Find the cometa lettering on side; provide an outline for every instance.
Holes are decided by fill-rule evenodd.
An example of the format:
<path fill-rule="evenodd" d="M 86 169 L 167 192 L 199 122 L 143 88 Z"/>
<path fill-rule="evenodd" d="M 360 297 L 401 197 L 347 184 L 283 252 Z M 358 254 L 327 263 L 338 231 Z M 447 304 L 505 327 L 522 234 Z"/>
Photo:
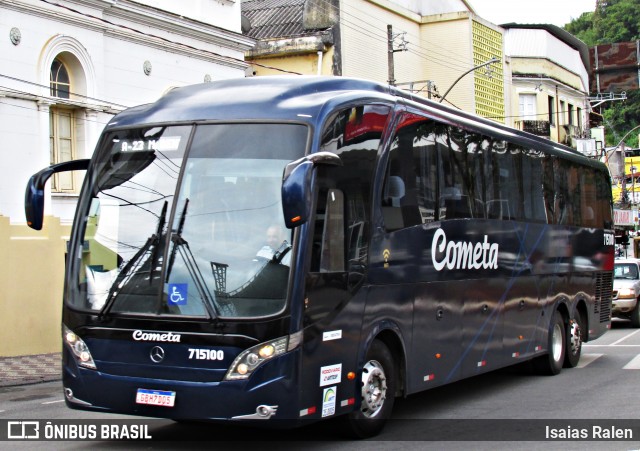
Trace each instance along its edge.
<path fill-rule="evenodd" d="M 443 229 L 437 229 L 432 242 L 432 260 L 435 270 L 440 271 L 446 268 L 451 270 L 456 269 L 498 269 L 498 261 L 499 245 L 496 243 L 488 243 L 488 235 L 484 235 L 484 242 L 476 242 L 448 241 L 445 233 Z M 442 259 L 438 260 L 438 255 L 444 254 Z"/>

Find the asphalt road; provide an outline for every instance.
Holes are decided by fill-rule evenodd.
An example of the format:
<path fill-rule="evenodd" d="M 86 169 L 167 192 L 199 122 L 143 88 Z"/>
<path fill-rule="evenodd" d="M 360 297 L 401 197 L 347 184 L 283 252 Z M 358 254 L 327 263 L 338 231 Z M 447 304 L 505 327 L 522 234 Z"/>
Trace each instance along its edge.
<path fill-rule="evenodd" d="M 525 368 L 511 368 L 483 375 L 396 401 L 393 418 L 379 437 L 365 441 L 347 441 L 340 435 L 334 422 L 327 422 L 291 431 L 275 431 L 206 424 L 180 424 L 167 420 L 154 420 L 148 423 L 148 433 L 154 440 L 92 442 L 82 441 L 64 442 L 66 449 L 108 448 L 181 449 L 301 449 L 310 450 L 359 449 L 420 450 L 425 449 L 504 450 L 523 449 L 591 449 L 632 450 L 640 447 L 640 329 L 631 328 L 629 322 L 614 320 L 611 330 L 598 340 L 585 344 L 579 366 L 552 377 L 534 375 Z M 102 420 L 124 419 L 137 421 L 137 418 L 71 410 L 65 406 L 59 381 L 25 386 L 0 388 L 0 419 L 23 420 Z M 548 428 L 555 429 L 555 434 L 579 434 L 583 427 L 591 439 L 593 426 L 601 428 L 605 434 L 612 426 L 622 432 L 632 428 L 633 441 L 619 441 L 608 439 L 585 441 L 578 438 L 544 440 Z M 11 448 L 38 449 L 59 449 L 63 442 L 43 441 L 11 441 Z"/>

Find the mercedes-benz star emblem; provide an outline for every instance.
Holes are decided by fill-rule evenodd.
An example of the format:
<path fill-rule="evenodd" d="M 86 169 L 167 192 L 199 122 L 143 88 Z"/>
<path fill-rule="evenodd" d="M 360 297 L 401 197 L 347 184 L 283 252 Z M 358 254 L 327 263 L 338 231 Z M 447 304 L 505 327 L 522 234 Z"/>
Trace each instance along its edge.
<path fill-rule="evenodd" d="M 151 349 L 150 353 L 150 357 L 153 362 L 157 363 L 162 362 L 165 356 L 165 351 L 159 346 L 155 346 Z"/>

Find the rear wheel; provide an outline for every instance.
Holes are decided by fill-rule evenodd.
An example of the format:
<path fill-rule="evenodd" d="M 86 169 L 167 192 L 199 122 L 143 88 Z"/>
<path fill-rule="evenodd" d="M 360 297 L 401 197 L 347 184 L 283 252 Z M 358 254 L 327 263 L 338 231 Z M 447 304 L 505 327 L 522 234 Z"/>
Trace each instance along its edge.
<path fill-rule="evenodd" d="M 576 312 L 576 317 L 570 321 L 567 330 L 567 345 L 566 354 L 563 367 L 568 368 L 576 367 L 580 360 L 582 345 L 585 337 L 584 334 L 584 320 L 582 316 L 579 312 Z"/>
<path fill-rule="evenodd" d="M 565 358 L 566 350 L 567 346 L 566 331 L 565 325 L 561 314 L 555 310 L 549 329 L 548 338 L 548 353 L 535 359 L 534 364 L 535 368 L 540 374 L 551 375 L 556 375 L 561 371 Z"/>
<path fill-rule="evenodd" d="M 386 421 L 391 415 L 395 397 L 396 383 L 395 367 L 393 358 L 387 346 L 381 340 L 374 340 L 367 353 L 361 376 L 361 404 L 360 409 L 348 414 L 344 420 L 346 424 L 349 435 L 359 438 L 365 438 L 377 435 L 383 428 Z"/>

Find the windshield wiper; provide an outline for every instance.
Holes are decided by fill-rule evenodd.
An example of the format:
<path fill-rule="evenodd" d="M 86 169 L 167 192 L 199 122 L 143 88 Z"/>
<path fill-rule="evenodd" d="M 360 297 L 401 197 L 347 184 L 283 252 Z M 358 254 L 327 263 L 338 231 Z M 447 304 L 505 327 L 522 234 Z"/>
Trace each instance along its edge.
<path fill-rule="evenodd" d="M 210 319 L 217 319 L 219 315 L 214 306 L 213 297 L 209 291 L 206 282 L 189 246 L 189 243 L 182 237 L 182 233 L 186 218 L 186 214 L 188 209 L 189 199 L 187 198 L 184 205 L 176 232 L 172 234 L 171 239 L 173 246 L 168 263 L 166 275 L 166 282 L 168 282 L 175 259 L 175 255 L 179 252 L 184 262 L 190 277 L 194 282 L 199 295 L 204 304 Z"/>
<path fill-rule="evenodd" d="M 161 213 L 158 219 L 158 224 L 155 233 L 149 237 L 145 243 L 119 272 L 110 289 L 105 303 L 98 315 L 100 319 L 104 318 L 109 312 L 117 296 L 117 293 L 120 287 L 125 285 L 125 279 L 133 276 L 132 268 L 136 265 L 143 255 L 148 251 L 151 246 L 154 246 L 152 253 L 151 267 L 149 271 L 150 275 L 150 285 L 152 282 L 154 269 L 158 253 L 158 250 L 166 218 L 168 203 L 165 199 Z"/>
<path fill-rule="evenodd" d="M 153 280 L 154 273 L 159 255 L 159 246 L 162 235 L 163 230 L 166 222 L 166 214 L 168 206 L 168 202 L 165 200 L 156 231 L 153 246 L 154 246 L 151 257 L 151 262 L 149 283 L 151 284 Z"/>

